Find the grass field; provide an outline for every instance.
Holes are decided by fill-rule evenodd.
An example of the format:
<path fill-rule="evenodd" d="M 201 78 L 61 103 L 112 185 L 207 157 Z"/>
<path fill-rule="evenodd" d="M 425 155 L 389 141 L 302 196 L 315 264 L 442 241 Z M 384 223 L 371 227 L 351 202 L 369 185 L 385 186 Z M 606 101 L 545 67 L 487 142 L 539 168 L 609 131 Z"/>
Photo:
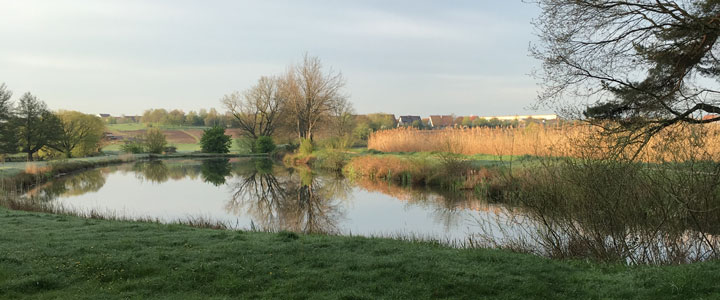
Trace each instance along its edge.
<path fill-rule="evenodd" d="M 143 130 L 148 129 L 147 124 L 143 123 L 126 123 L 124 124 L 107 124 L 107 129 L 113 131 L 124 131 Z M 151 126 L 155 128 L 166 129 L 176 129 L 180 130 L 187 129 L 205 129 L 210 128 L 205 126 L 186 126 L 164 125 L 160 125 L 154 124 Z"/>
<path fill-rule="evenodd" d="M 665 299 L 720 298 L 720 263 L 712 262 L 667 267 L 610 265 L 575 261 L 556 261 L 530 255 L 483 249 L 453 249 L 431 243 L 372 238 L 245 232 L 193 228 L 188 226 L 86 219 L 68 216 L 12 211 L 0 208 L 0 287 L 2 298 L 70 299 L 85 298 L 181 298 L 214 299 L 236 298 L 357 299 L 398 298 L 412 299 L 435 298 L 571 299 L 608 298 Z"/>

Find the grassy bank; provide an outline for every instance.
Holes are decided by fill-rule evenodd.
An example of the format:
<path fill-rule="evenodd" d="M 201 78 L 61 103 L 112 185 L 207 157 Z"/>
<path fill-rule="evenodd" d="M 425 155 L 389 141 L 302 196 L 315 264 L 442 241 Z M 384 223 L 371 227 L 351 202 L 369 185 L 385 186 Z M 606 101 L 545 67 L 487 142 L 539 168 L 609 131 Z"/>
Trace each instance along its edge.
<path fill-rule="evenodd" d="M 372 299 L 381 298 L 645 298 L 713 298 L 719 296 L 720 264 L 716 262 L 666 267 L 606 265 L 574 261 L 556 261 L 529 255 L 493 250 L 448 248 L 433 244 L 371 238 L 244 232 L 192 228 L 187 226 L 85 219 L 75 217 L 13 211 L 0 208 L 0 281 L 0 294 L 4 298 L 143 298 L 156 297 L 179 298 L 336 298 Z"/>
<path fill-rule="evenodd" d="M 484 154 L 466 155 L 443 152 L 396 152 L 386 153 L 368 149 L 336 150 L 323 149 L 314 151 L 310 155 L 298 153 L 286 155 L 283 160 L 287 165 L 298 166 L 309 166 L 315 169 L 341 172 L 346 176 L 352 179 L 366 179 L 389 182 L 402 185 L 429 186 L 443 188 L 449 190 L 477 190 L 483 192 L 500 189 L 502 184 L 507 184 L 503 177 L 512 172 L 520 172 L 540 165 L 540 159 L 532 156 L 488 155 Z"/>

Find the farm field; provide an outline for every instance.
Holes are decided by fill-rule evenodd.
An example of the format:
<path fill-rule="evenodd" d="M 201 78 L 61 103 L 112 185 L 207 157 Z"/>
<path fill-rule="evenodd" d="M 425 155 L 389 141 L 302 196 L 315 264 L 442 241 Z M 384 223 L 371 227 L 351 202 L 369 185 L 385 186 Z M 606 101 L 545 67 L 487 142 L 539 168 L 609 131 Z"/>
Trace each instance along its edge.
<path fill-rule="evenodd" d="M 200 150 L 199 142 L 204 130 L 209 127 L 187 126 L 155 126 L 160 129 L 166 137 L 169 145 L 175 146 L 179 152 L 191 152 Z M 107 130 L 119 139 L 104 147 L 102 151 L 120 151 L 120 147 L 125 139 L 135 138 L 145 133 L 149 127 L 143 123 L 129 123 L 125 124 L 113 124 L 107 125 Z M 243 153 L 247 150 L 237 144 L 235 140 L 241 137 L 240 131 L 236 129 L 226 129 L 226 134 L 231 135 L 234 140 L 231 148 L 231 152 L 239 152 Z"/>

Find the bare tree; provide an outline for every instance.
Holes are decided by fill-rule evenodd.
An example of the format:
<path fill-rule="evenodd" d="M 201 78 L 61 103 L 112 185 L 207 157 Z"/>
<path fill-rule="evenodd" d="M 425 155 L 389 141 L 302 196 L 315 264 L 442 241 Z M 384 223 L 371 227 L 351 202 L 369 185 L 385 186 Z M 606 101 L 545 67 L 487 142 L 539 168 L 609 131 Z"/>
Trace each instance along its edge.
<path fill-rule="evenodd" d="M 306 54 L 301 65 L 292 66 L 281 80 L 281 96 L 287 100 L 288 112 L 296 130 L 298 137 L 312 140 L 315 132 L 322 123 L 327 120 L 337 106 L 343 104 L 347 97 L 340 92 L 346 83 L 341 73 L 330 70 L 324 73 L 320 59 Z"/>
<path fill-rule="evenodd" d="M 630 1 L 600 0 L 536 0 L 543 14 L 534 22 L 541 42 L 531 48 L 532 54 L 543 62 L 542 71 L 536 74 L 544 88 L 539 98 L 542 104 L 558 104 L 562 107 L 568 107 L 566 102 L 582 103 L 578 106 L 570 105 L 576 113 L 582 112 L 585 117 L 604 127 L 608 133 L 625 133 L 624 143 L 642 148 L 653 135 L 674 124 L 682 123 L 699 124 L 720 121 L 720 106 L 720 88 L 717 83 L 720 78 L 720 65 L 717 40 L 720 33 L 720 2 L 711 0 L 693 1 L 644 0 Z"/>
<path fill-rule="evenodd" d="M 261 77 L 255 85 L 242 94 L 236 92 L 225 96 L 222 100 L 223 105 L 235 118 L 239 127 L 245 135 L 253 139 L 256 139 L 261 136 L 272 136 L 283 120 L 285 108 L 285 99 L 279 97 L 279 86 L 278 79 L 273 77 Z"/>
<path fill-rule="evenodd" d="M 355 112 L 352 103 L 347 100 L 343 98 L 339 100 L 333 108 L 331 112 L 331 120 L 332 132 L 334 135 L 339 137 L 351 135 L 353 130 L 355 127 L 355 119 L 353 113 Z"/>

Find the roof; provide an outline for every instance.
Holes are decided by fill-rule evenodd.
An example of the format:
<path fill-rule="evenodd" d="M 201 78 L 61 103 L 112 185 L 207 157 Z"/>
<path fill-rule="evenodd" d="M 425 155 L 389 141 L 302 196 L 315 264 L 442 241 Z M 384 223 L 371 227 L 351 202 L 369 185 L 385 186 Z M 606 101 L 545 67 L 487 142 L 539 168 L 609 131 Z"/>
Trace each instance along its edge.
<path fill-rule="evenodd" d="M 106 114 L 100 113 L 99 116 L 104 118 L 105 117 L 110 117 L 111 115 L 110 114 Z"/>
<path fill-rule="evenodd" d="M 436 115 L 431 115 L 430 118 L 430 125 L 434 127 L 446 127 L 454 125 L 454 120 L 453 116 L 449 115 L 442 115 L 444 116 Z"/>
<path fill-rule="evenodd" d="M 406 124 L 410 124 L 414 122 L 415 121 L 421 121 L 421 120 L 420 116 L 413 116 L 410 115 L 406 116 L 400 116 L 398 120 L 398 123 Z"/>
<path fill-rule="evenodd" d="M 709 114 L 704 116 L 703 115 L 702 120 L 708 120 L 720 117 L 720 115 L 716 114 Z"/>

